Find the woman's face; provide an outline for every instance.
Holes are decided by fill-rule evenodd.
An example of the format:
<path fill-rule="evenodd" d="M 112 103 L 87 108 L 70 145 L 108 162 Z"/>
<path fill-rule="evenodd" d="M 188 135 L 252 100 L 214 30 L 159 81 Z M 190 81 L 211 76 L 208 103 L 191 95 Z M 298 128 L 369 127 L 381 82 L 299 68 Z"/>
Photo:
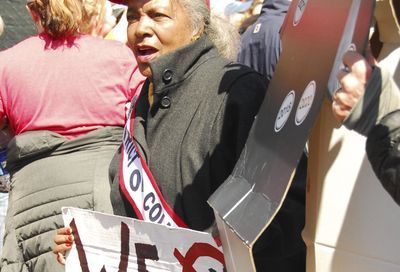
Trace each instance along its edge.
<path fill-rule="evenodd" d="M 128 7 L 127 15 L 128 25 L 128 42 L 136 57 L 139 68 L 142 74 L 147 77 L 152 77 L 152 73 L 149 64 L 149 62 L 160 56 L 170 52 L 189 43 L 193 36 L 188 16 L 180 5 L 176 1 L 168 0 L 128 0 Z"/>

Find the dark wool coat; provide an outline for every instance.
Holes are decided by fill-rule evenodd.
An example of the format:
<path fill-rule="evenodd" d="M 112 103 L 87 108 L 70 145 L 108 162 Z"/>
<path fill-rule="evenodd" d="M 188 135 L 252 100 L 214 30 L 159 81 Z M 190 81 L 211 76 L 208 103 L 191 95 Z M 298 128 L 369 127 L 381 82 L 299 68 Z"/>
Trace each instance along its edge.
<path fill-rule="evenodd" d="M 216 189 L 231 173 L 247 138 L 249 130 L 261 104 L 267 87 L 265 79 L 258 73 L 242 65 L 233 63 L 221 57 L 212 43 L 204 36 L 195 42 L 172 53 L 160 57 L 151 64 L 154 88 L 154 105 L 149 109 L 147 80 L 135 106 L 134 135 L 140 150 L 167 202 L 189 227 L 196 230 L 205 230 L 211 226 L 214 220 L 213 211 L 206 201 Z M 116 214 L 131 215 L 119 207 L 116 194 L 112 195 Z"/>
<path fill-rule="evenodd" d="M 148 97 L 149 82 L 146 82 L 136 105 L 133 132 L 141 153 L 147 162 L 153 175 L 167 202 L 191 229 L 209 231 L 214 222 L 214 213 L 206 201 L 218 186 L 222 184 L 232 171 L 246 141 L 250 129 L 267 89 L 267 80 L 257 72 L 240 64 L 233 63 L 221 57 L 217 50 L 207 37 L 202 37 L 197 41 L 170 54 L 160 57 L 151 64 L 155 96 L 153 106 L 149 108 Z M 273 272 L 285 271 L 295 271 L 299 255 L 292 251 L 292 235 L 299 235 L 300 231 L 293 231 L 292 221 L 282 221 L 286 226 L 271 231 L 268 235 L 263 235 L 256 244 L 255 259 L 258 272 L 271 268 Z M 111 196 L 114 212 L 119 215 L 136 217 L 134 212 L 120 192 L 119 187 L 119 154 L 117 154 L 110 169 L 112 191 Z M 304 261 L 304 253 L 299 258 Z M 296 258 L 294 263 L 290 258 Z M 285 270 L 279 270 L 285 266 Z"/>

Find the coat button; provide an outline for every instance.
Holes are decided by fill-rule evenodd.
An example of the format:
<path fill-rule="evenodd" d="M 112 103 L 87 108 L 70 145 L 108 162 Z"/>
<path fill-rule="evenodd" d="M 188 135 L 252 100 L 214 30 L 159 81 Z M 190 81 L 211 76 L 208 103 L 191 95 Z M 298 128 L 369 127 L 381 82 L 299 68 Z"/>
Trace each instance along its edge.
<path fill-rule="evenodd" d="M 172 79 L 173 75 L 173 71 L 169 70 L 170 69 L 166 69 L 165 71 L 164 69 L 163 75 L 163 79 L 165 83 L 169 83 Z"/>
<path fill-rule="evenodd" d="M 161 102 L 161 106 L 164 108 L 169 108 L 171 104 L 171 100 L 168 96 L 164 96 L 163 98 L 162 96 Z"/>

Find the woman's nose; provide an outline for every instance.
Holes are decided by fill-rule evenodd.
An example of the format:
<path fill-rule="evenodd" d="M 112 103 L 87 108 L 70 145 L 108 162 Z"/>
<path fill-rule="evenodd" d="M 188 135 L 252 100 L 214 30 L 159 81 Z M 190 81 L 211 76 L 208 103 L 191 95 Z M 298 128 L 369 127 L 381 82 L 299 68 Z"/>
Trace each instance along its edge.
<path fill-rule="evenodd" d="M 135 35 L 139 37 L 144 36 L 150 35 L 151 33 L 151 19 L 146 16 L 142 16 L 138 22 L 137 26 L 136 27 Z"/>

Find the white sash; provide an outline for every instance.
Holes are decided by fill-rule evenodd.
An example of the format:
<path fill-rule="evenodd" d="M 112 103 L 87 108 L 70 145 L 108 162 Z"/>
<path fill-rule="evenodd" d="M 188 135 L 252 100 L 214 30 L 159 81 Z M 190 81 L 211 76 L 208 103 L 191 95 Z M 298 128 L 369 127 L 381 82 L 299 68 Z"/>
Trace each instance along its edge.
<path fill-rule="evenodd" d="M 175 227 L 187 227 L 181 218 L 176 214 L 163 197 L 151 172 L 145 161 L 141 156 L 131 134 L 131 130 L 133 133 L 134 110 L 131 109 L 131 111 L 128 116 L 123 135 L 122 155 L 120 167 L 120 186 L 121 190 L 135 211 L 139 219 Z"/>

